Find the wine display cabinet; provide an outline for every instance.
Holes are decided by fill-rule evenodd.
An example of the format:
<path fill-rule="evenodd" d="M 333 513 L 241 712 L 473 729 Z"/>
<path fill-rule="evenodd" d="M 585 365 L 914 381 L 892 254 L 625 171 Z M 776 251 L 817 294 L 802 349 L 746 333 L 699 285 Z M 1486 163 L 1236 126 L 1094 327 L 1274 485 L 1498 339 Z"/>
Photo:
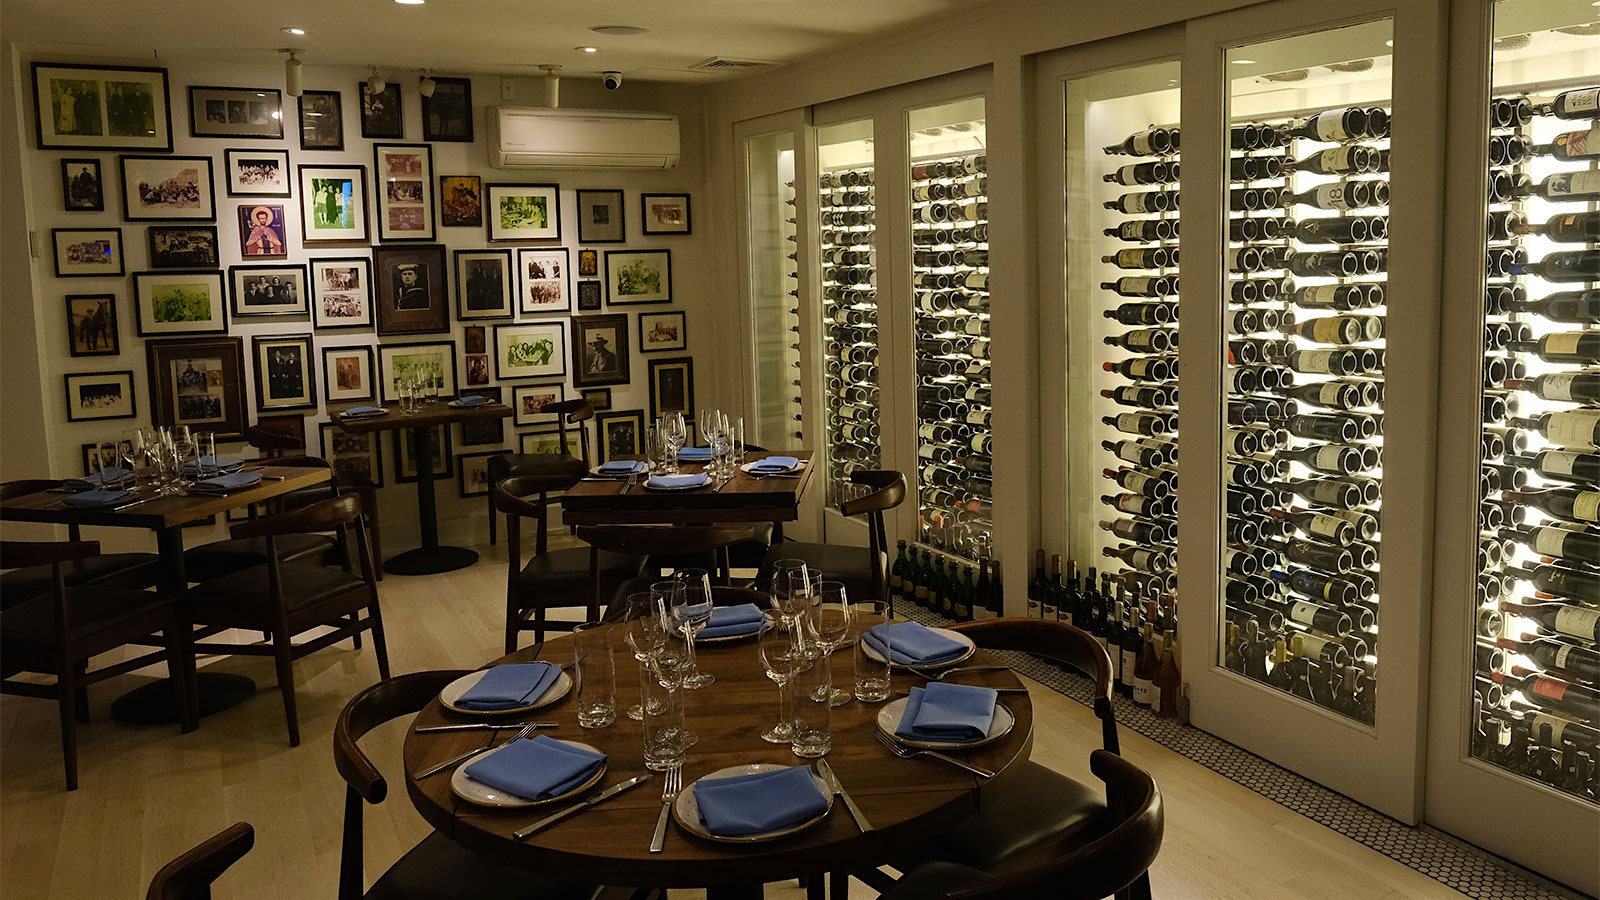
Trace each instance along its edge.
<path fill-rule="evenodd" d="M 748 232 L 747 265 L 752 316 L 754 391 L 757 414 L 753 423 L 747 423 L 747 441 L 774 449 L 803 446 L 801 331 L 799 308 L 798 253 L 794 139 L 792 133 L 780 132 L 752 137 L 746 141 Z"/>

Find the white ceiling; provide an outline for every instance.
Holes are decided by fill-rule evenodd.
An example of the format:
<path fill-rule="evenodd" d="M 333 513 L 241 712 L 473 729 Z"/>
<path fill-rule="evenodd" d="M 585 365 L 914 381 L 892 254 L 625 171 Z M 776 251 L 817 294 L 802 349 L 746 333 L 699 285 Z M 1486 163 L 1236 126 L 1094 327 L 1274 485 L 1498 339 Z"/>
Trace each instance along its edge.
<path fill-rule="evenodd" d="M 790 63 L 969 10 L 989 0 L 431 0 L 420 6 L 399 5 L 392 0 L 4 0 L 5 38 L 40 56 L 141 57 L 156 59 L 266 60 L 280 58 L 277 48 L 300 47 L 307 65 L 376 65 L 388 69 L 432 68 L 439 74 L 537 75 L 540 63 L 561 65 L 563 75 L 580 76 L 615 70 L 640 81 L 702 82 L 724 78 L 741 71 L 695 72 L 689 68 L 712 57 Z M 631 36 L 606 36 L 589 28 L 608 25 L 642 26 L 649 32 Z M 309 34 L 296 38 L 280 31 L 285 26 L 305 27 Z M 593 55 L 574 49 L 583 46 L 598 47 Z"/>

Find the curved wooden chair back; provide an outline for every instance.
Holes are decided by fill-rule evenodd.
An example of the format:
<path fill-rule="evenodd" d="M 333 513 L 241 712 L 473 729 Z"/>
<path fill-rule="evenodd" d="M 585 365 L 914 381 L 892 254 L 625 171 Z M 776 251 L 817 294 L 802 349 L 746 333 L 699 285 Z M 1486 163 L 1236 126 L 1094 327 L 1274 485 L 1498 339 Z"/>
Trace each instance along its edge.
<path fill-rule="evenodd" d="M 573 479 L 565 475 L 522 475 L 506 478 L 490 485 L 491 505 L 497 513 L 507 515 L 507 540 L 513 575 L 521 570 L 521 518 L 529 518 L 535 520 L 535 555 L 542 555 L 548 550 L 548 494 L 566 490 L 572 486 Z"/>
<path fill-rule="evenodd" d="M 542 411 L 557 414 L 558 437 L 563 455 L 573 456 L 569 448 L 568 425 L 581 426 L 581 423 L 594 417 L 594 409 L 589 401 L 580 397 L 562 401 L 547 405 Z M 588 462 L 586 448 L 580 440 L 580 452 L 576 458 L 581 458 L 586 466 Z"/>
<path fill-rule="evenodd" d="M 0 502 L 58 487 L 63 483 L 59 480 L 53 479 L 22 479 L 0 483 Z"/>
<path fill-rule="evenodd" d="M 907 491 L 907 481 L 903 474 L 894 470 L 862 470 L 854 471 L 850 477 L 852 483 L 869 487 L 871 492 L 843 501 L 840 506 L 841 513 L 847 517 L 866 515 L 868 527 L 868 545 L 875 584 L 879 586 L 877 597 L 889 599 L 891 613 L 893 599 L 889 591 L 889 575 L 887 563 L 888 546 L 884 512 L 897 507 L 904 501 Z"/>
<path fill-rule="evenodd" d="M 1120 754 L 1115 718 L 1111 700 L 1115 678 L 1109 653 L 1088 633 L 1067 623 L 1022 617 L 1006 617 L 957 624 L 949 627 L 969 638 L 984 649 L 1022 651 L 1071 666 L 1094 681 L 1093 710 L 1102 723 L 1103 749 Z"/>
<path fill-rule="evenodd" d="M 260 425 L 246 426 L 243 434 L 247 443 L 263 453 L 279 456 L 287 455 L 286 451 L 304 451 L 306 442 L 299 437 L 259 426 Z"/>
<path fill-rule="evenodd" d="M 335 530 L 348 525 L 360 525 L 362 505 L 359 495 L 348 494 L 334 497 L 298 509 L 259 519 L 238 523 L 230 527 L 230 536 L 234 538 L 260 537 Z"/>
<path fill-rule="evenodd" d="M 151 880 L 146 900 L 210 900 L 210 886 L 218 877 L 252 849 L 254 840 L 253 827 L 245 822 L 237 822 L 163 866 Z"/>
<path fill-rule="evenodd" d="M 753 538 L 754 528 L 748 525 L 670 526 L 620 526 L 580 526 L 575 529 L 576 536 L 598 549 L 627 555 L 654 556 L 701 554 L 721 550 L 732 544 Z"/>
<path fill-rule="evenodd" d="M 769 607 L 770 599 L 769 594 L 751 589 L 731 586 L 712 585 L 712 594 L 714 606 L 720 607 L 741 605 L 751 602 L 764 610 Z"/>

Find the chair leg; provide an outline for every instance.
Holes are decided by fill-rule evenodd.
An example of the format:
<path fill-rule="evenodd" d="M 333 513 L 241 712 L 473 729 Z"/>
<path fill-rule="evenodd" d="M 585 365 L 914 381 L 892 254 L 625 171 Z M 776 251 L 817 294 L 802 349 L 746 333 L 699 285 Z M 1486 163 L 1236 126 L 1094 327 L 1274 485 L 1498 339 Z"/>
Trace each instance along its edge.
<path fill-rule="evenodd" d="M 847 900 L 849 892 L 850 873 L 843 871 L 836 870 L 828 874 L 829 882 L 828 896 L 837 900 Z"/>
<path fill-rule="evenodd" d="M 545 639 L 546 617 L 545 609 L 541 606 L 535 610 L 534 623 L 535 639 L 537 643 L 542 645 Z"/>
<path fill-rule="evenodd" d="M 488 519 L 489 531 L 489 541 L 492 547 L 497 544 L 497 514 L 494 505 L 493 489 L 487 496 Z"/>
<path fill-rule="evenodd" d="M 77 721 L 81 723 L 88 723 L 90 719 L 89 701 L 86 686 L 79 686 L 76 690 L 75 700 Z M 74 674 L 76 678 L 81 678 L 87 673 L 88 667 L 87 661 L 74 663 Z"/>
<path fill-rule="evenodd" d="M 352 633 L 353 648 L 359 651 L 362 647 L 362 641 L 361 632 L 359 629 Z M 359 620 L 359 613 L 353 613 L 345 618 L 345 622 L 353 624 Z"/>
<path fill-rule="evenodd" d="M 376 654 L 381 679 L 386 680 L 390 677 L 390 668 L 380 606 L 375 591 L 372 601 L 367 608 L 373 643 Z"/>
<path fill-rule="evenodd" d="M 169 619 L 163 632 L 167 649 L 168 676 L 178 708 L 179 715 L 180 733 L 187 733 L 197 728 L 196 697 L 190 692 L 185 657 L 192 659 L 183 629 L 175 615 Z"/>
<path fill-rule="evenodd" d="M 366 512 L 367 517 L 366 522 L 370 540 L 371 555 L 374 571 L 374 580 L 380 582 L 384 579 L 383 560 L 378 512 L 374 493 L 372 497 L 371 505 Z"/>
<path fill-rule="evenodd" d="M 274 634 L 272 638 L 274 649 L 277 676 L 281 693 L 283 697 L 290 747 L 299 746 L 300 740 L 295 693 L 292 648 L 290 636 L 286 634 Z"/>
<path fill-rule="evenodd" d="M 77 751 L 77 706 L 79 689 L 76 682 L 75 674 L 77 665 L 67 667 L 59 677 L 57 685 L 60 723 L 63 751 L 63 758 L 67 787 L 69 791 L 76 790 L 78 786 Z"/>
<path fill-rule="evenodd" d="M 1129 887 L 1124 893 L 1132 900 L 1152 900 L 1151 887 L 1148 872 L 1144 872 Z"/>

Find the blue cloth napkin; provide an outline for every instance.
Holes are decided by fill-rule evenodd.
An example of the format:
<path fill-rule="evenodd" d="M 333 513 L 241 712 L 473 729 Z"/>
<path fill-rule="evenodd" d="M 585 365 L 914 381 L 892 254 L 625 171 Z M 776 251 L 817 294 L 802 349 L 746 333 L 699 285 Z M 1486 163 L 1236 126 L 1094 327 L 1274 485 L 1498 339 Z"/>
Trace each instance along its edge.
<path fill-rule="evenodd" d="M 348 416 L 363 416 L 384 414 L 388 411 L 380 407 L 370 406 L 359 406 L 350 408 L 344 411 L 341 415 Z"/>
<path fill-rule="evenodd" d="M 468 407 L 482 405 L 486 404 L 490 402 L 489 398 L 479 395 L 466 395 L 452 401 L 448 405 L 454 407 Z"/>
<path fill-rule="evenodd" d="M 787 456 L 770 456 L 751 464 L 750 471 L 759 473 L 770 472 L 788 472 L 798 467 L 800 462 L 797 457 Z"/>
<path fill-rule="evenodd" d="M 890 623 L 875 625 L 862 638 L 882 655 L 885 650 L 885 634 L 888 638 L 889 651 L 886 655 L 895 663 L 914 666 L 938 664 L 956 659 L 967 651 L 967 645 L 929 629 L 919 623 L 912 622 Z"/>
<path fill-rule="evenodd" d="M 896 736 L 913 740 L 955 742 L 976 741 L 986 736 L 994 716 L 997 693 L 994 689 L 977 686 L 935 682 L 923 687 L 911 687 L 903 715 L 895 731 Z"/>
<path fill-rule="evenodd" d="M 648 464 L 642 460 L 615 460 L 600 464 L 598 471 L 603 475 L 626 475 L 643 472 L 648 468 Z"/>
<path fill-rule="evenodd" d="M 529 739 L 521 739 L 506 745 L 491 755 L 465 767 L 465 775 L 480 783 L 532 800 L 545 800 L 571 792 L 592 778 L 606 762 L 607 756 L 555 740 L 543 734 Z"/>
<path fill-rule="evenodd" d="M 199 472 L 202 467 L 224 473 L 235 472 L 246 464 L 242 461 L 226 460 L 220 460 L 209 456 L 205 456 L 196 461 L 188 461 L 184 463 L 184 474 L 193 475 Z"/>
<path fill-rule="evenodd" d="M 498 665 L 487 670 L 477 683 L 461 695 L 453 705 L 464 709 L 484 711 L 506 710 L 527 706 L 543 694 L 559 675 L 560 668 L 544 662 Z"/>
<path fill-rule="evenodd" d="M 135 495 L 125 490 L 92 490 L 69 495 L 62 500 L 63 504 L 68 507 L 79 508 L 98 508 L 118 505 L 133 499 Z"/>
<path fill-rule="evenodd" d="M 733 837 L 765 833 L 793 826 L 820 816 L 828 807 L 828 800 L 817 787 L 807 766 L 797 766 L 769 772 L 710 780 L 702 779 L 695 783 L 694 794 L 702 824 L 714 835 Z"/>
<path fill-rule="evenodd" d="M 679 460 L 696 460 L 703 461 L 713 459 L 713 450 L 709 447 L 682 447 L 678 453 Z"/>
<path fill-rule="evenodd" d="M 123 482 L 131 476 L 131 471 L 121 467 L 111 466 L 83 478 L 66 479 L 63 483 L 65 487 L 83 490 L 93 490 L 101 488 L 106 484 L 118 484 Z"/>
<path fill-rule="evenodd" d="M 190 489 L 206 493 L 225 494 L 234 491 L 253 486 L 261 481 L 262 477 L 261 472 L 235 472 L 197 481 Z"/>
<path fill-rule="evenodd" d="M 708 625 L 699 634 L 697 638 L 702 639 L 751 634 L 758 632 L 764 620 L 763 612 L 754 602 L 740 605 L 716 608 L 712 612 Z"/>
<path fill-rule="evenodd" d="M 709 483 L 709 476 L 703 472 L 698 473 L 674 475 L 659 475 L 651 476 L 646 482 L 648 486 L 660 488 L 678 488 L 703 485 Z"/>

